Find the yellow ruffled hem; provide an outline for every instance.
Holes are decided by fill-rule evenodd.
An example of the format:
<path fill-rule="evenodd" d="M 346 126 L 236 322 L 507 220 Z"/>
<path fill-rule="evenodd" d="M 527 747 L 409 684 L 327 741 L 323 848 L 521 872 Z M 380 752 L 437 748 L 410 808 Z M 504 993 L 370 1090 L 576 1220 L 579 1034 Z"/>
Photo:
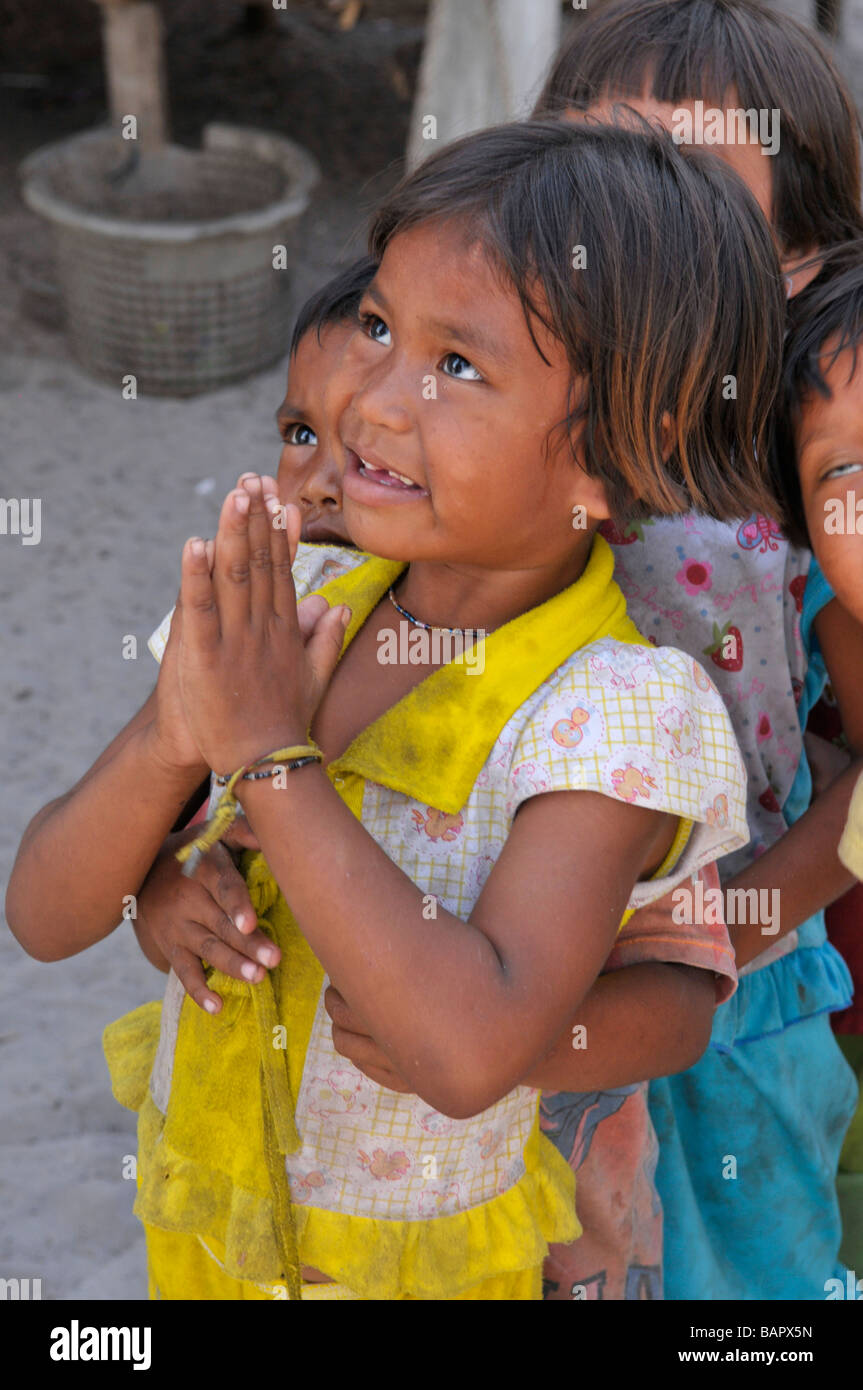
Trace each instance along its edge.
<path fill-rule="evenodd" d="M 407 1297 L 425 1300 L 452 1298 L 490 1278 L 542 1266 L 550 1243 L 569 1243 L 582 1233 L 575 1212 L 573 1172 L 545 1136 L 535 1132 L 525 1149 L 527 1170 L 518 1183 L 490 1201 L 451 1216 L 415 1221 L 384 1221 L 294 1204 L 301 1264 L 317 1268 L 366 1299 L 390 1300 Z M 222 1174 L 171 1151 L 162 1134 L 164 1119 L 148 1094 L 139 1117 L 139 1191 L 134 1210 L 143 1223 L 171 1231 L 194 1233 L 219 1243 L 224 1271 L 234 1278 L 266 1285 L 282 1284 L 287 1276 L 280 1264 L 271 1200 L 238 1187 Z"/>
<path fill-rule="evenodd" d="M 524 1150 L 526 1172 L 514 1186 L 483 1204 L 449 1216 L 415 1221 L 386 1221 L 297 1204 L 293 1205 L 301 1263 L 318 1268 L 365 1299 L 449 1299 L 489 1279 L 541 1266 L 550 1243 L 570 1243 L 582 1233 L 575 1213 L 574 1174 L 537 1124 Z M 165 1140 L 165 1119 L 149 1093 L 148 1080 L 158 1044 L 160 1005 L 147 1005 L 106 1028 L 105 1047 L 116 1098 L 139 1113 L 139 1188 L 134 1212 L 145 1224 L 169 1231 L 192 1233 L 217 1242 L 223 1254 L 225 1272 L 237 1279 L 275 1286 L 286 1280 L 266 1172 L 261 1172 L 261 1190 L 252 1191 L 239 1186 L 230 1174 L 179 1153 Z"/>
<path fill-rule="evenodd" d="M 569 1243 L 582 1234 L 575 1210 L 575 1185 L 573 1172 L 550 1142 L 536 1130 L 529 1141 L 524 1154 L 527 1171 L 515 1185 L 486 1202 L 450 1216 L 416 1221 L 379 1220 L 299 1205 L 294 1207 L 301 1261 L 356 1291 L 362 1298 L 386 1300 L 408 1297 L 425 1300 L 453 1298 L 489 1279 L 542 1266 L 550 1243 Z"/>

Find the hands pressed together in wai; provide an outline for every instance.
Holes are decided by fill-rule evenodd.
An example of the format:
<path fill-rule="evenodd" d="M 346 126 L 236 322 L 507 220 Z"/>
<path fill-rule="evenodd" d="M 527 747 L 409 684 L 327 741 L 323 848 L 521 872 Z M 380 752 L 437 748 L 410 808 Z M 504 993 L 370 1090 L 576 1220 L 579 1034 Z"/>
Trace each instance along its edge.
<path fill-rule="evenodd" d="M 224 501 L 216 541 L 189 540 L 183 551 L 181 588 L 157 688 L 160 747 L 165 760 L 209 768 L 225 775 L 277 748 L 307 742 L 309 726 L 340 655 L 348 609 L 331 609 L 320 595 L 297 602 L 291 572 L 299 540 L 300 516 L 297 508 L 280 506 L 274 479 L 246 474 Z M 194 1002 L 211 1013 L 220 1012 L 223 1000 L 208 986 L 205 964 L 253 985 L 280 962 L 280 949 L 258 928 L 255 911 L 232 851 L 260 848 L 251 828 L 242 817 L 202 861 L 192 879 L 183 875 L 175 850 L 195 836 L 192 827 L 168 837 L 138 896 L 135 930 L 143 952 L 158 969 L 172 968 Z M 325 996 L 338 1048 L 377 1081 L 399 1090 L 403 1084 L 332 985 Z"/>

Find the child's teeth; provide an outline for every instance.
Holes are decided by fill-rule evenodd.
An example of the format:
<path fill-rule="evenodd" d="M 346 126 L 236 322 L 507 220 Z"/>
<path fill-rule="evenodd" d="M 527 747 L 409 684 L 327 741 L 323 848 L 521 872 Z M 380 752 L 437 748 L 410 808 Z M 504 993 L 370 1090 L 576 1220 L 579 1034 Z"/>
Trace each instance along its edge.
<path fill-rule="evenodd" d="M 386 475 L 408 486 L 415 486 L 412 479 L 400 474 L 393 470 L 381 468 L 371 464 L 364 459 L 360 458 L 361 465 L 366 471 L 372 473 Z"/>

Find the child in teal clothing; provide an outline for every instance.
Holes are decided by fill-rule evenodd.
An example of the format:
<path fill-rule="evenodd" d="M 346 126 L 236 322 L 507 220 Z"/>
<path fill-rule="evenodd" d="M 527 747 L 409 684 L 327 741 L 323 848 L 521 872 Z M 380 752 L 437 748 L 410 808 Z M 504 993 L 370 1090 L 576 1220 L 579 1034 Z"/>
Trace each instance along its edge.
<path fill-rule="evenodd" d="M 858 530 L 858 501 L 863 473 L 863 377 L 858 355 L 863 345 L 863 239 L 840 246 L 825 255 L 819 275 L 791 306 L 778 432 L 777 479 L 789 495 L 792 526 L 801 540 L 811 544 L 816 557 L 810 570 L 810 583 L 823 601 L 837 600 L 863 622 L 863 548 Z M 863 1105 L 859 1105 L 840 1154 L 837 1184 L 844 1225 L 843 1256 L 855 1270 L 863 1269 Z M 863 878 L 863 858 L 859 853 L 861 789 L 857 786 L 840 848 L 840 858 L 858 878 Z M 837 1035 L 847 1060 L 863 1080 L 863 1040 L 859 1031 Z M 858 997 L 863 988 L 863 942 L 849 937 L 847 958 Z M 833 678 L 839 683 L 857 683 L 863 663 L 863 649 L 848 651 L 846 661 Z M 814 660 L 821 658 L 815 642 Z"/>

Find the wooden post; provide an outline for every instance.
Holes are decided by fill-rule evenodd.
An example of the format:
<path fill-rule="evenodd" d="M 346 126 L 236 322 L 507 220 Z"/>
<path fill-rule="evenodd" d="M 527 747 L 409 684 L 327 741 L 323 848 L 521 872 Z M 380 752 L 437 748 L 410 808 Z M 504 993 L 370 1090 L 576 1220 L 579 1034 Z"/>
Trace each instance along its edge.
<path fill-rule="evenodd" d="M 498 122 L 527 116 L 538 95 L 561 38 L 561 8 L 559 0 L 431 0 L 423 56 L 408 141 L 407 164 L 412 168 L 440 145 L 469 132 Z"/>
<path fill-rule="evenodd" d="M 120 129 L 130 116 L 135 118 L 137 138 L 141 151 L 151 151 L 165 144 L 168 138 L 166 85 L 164 66 L 161 19 L 156 5 L 146 0 L 97 0 L 103 10 L 103 35 L 111 117 L 112 123 Z"/>

